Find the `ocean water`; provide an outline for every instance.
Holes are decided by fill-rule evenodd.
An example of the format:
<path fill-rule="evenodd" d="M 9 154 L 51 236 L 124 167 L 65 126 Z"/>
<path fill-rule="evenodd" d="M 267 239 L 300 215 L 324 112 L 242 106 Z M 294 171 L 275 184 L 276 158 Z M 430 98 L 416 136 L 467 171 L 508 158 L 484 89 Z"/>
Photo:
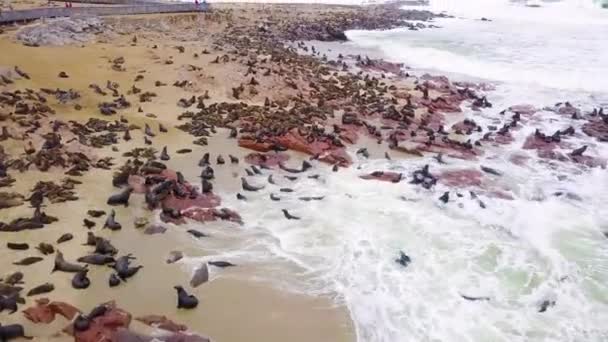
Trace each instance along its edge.
<path fill-rule="evenodd" d="M 447 158 L 447 165 L 439 165 L 430 157 L 403 160 L 367 159 L 354 156 L 355 166 L 333 173 L 326 167 L 318 167 L 319 180 L 302 177 L 293 183 L 283 178 L 281 172 L 273 172 L 279 186 L 268 186 L 265 176 L 250 179 L 254 184 L 266 184 L 266 188 L 245 202 L 229 199 L 226 205 L 239 211 L 247 224 L 237 233 L 245 237 L 234 252 L 226 252 L 239 262 L 281 263 L 292 267 L 272 269 L 256 277 L 299 291 L 332 297 L 350 310 L 359 342 L 456 341 L 608 341 L 608 239 L 602 234 L 608 230 L 608 174 L 604 168 L 584 169 L 568 163 L 540 161 L 534 151 L 521 150 L 522 141 L 537 128 L 549 133 L 572 125 L 579 133 L 568 140 L 573 148 L 588 144 L 587 155 L 608 158 L 608 147 L 580 133 L 580 123 L 547 111 L 541 111 L 521 130 L 514 132 L 515 143 L 503 147 L 486 147 L 484 156 L 475 162 Z M 399 29 L 379 32 L 349 31 L 349 49 L 364 48 L 392 60 L 406 63 L 412 73 L 448 74 L 452 79 L 484 81 L 497 88 L 486 93 L 494 107 L 479 113 L 463 107 L 464 114 L 483 126 L 494 123 L 501 110 L 515 104 L 531 104 L 540 108 L 568 100 L 587 111 L 600 106 L 608 107 L 608 12 L 596 2 L 575 0 L 535 2 L 496 0 L 433 1 L 423 8 L 456 16 L 433 22 L 441 28 L 416 31 Z M 426 163 L 431 165 L 431 173 L 483 165 L 502 171 L 502 177 L 493 177 L 492 187 L 512 194 L 513 201 L 479 195 L 487 208 L 483 209 L 468 193 L 475 188 L 451 189 L 441 185 L 428 191 L 404 182 L 394 184 L 360 180 L 359 175 L 378 170 L 402 172 L 406 177 Z M 393 262 L 401 249 L 413 259 L 406 269 Z M 531 158 L 521 167 L 508 160 L 517 153 Z M 298 196 L 324 196 L 323 201 L 301 202 Z M 287 209 L 302 220 L 286 220 L 279 209 Z M 466 301 L 460 295 L 490 297 L 488 301 Z M 546 312 L 538 312 L 542 301 L 556 301 Z M 289 186 L 296 191 L 290 195 L 277 192 L 280 186 Z M 452 192 L 447 205 L 437 199 L 446 191 Z M 271 191 L 283 197 L 280 202 L 268 201 Z M 553 196 L 558 191 L 570 196 Z"/>

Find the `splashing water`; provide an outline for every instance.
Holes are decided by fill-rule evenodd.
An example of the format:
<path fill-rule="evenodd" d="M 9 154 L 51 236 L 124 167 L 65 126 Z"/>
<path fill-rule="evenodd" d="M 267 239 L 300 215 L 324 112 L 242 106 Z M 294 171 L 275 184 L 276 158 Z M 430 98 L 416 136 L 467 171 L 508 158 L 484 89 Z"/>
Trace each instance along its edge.
<path fill-rule="evenodd" d="M 514 133 L 515 142 L 509 146 L 487 147 L 480 161 L 448 160 L 449 165 L 438 165 L 429 157 L 403 160 L 357 159 L 353 167 L 333 173 L 320 166 L 320 180 L 302 177 L 292 184 L 276 175 L 279 184 L 292 187 L 297 195 L 284 195 L 280 202 L 269 202 L 270 186 L 244 202 L 233 200 L 226 204 L 243 214 L 245 239 L 235 257 L 253 261 L 282 260 L 300 270 L 300 276 L 280 284 L 314 295 L 331 295 L 350 310 L 359 342 L 448 341 L 607 341 L 608 333 L 608 242 L 602 233 L 608 231 L 608 175 L 604 169 L 580 169 L 564 163 L 540 161 L 533 152 L 521 151 L 520 146 L 536 127 L 549 132 L 572 125 L 579 132 L 582 124 L 546 110 L 534 115 L 539 120 Z M 540 107 L 567 99 L 588 109 L 608 102 L 608 78 L 597 77 L 608 73 L 608 13 L 591 1 L 540 2 L 541 8 L 527 7 L 524 2 L 480 1 L 432 1 L 426 9 L 454 14 L 458 18 L 437 20 L 438 29 L 413 31 L 399 29 L 381 32 L 349 31 L 350 45 L 377 49 L 388 59 L 405 62 L 419 72 L 449 73 L 457 78 L 482 78 L 498 87 L 488 95 L 495 107 L 481 113 L 464 108 L 464 114 L 484 127 L 493 122 L 500 110 L 514 104 L 527 103 Z M 504 175 L 497 178 L 495 185 L 512 193 L 513 201 L 480 196 L 486 207 L 482 209 L 466 188 L 456 189 L 438 185 L 435 190 L 423 190 L 403 181 L 397 184 L 360 180 L 359 175 L 378 170 L 390 170 L 408 175 L 425 164 L 431 164 L 431 173 L 458 168 L 479 168 L 480 164 L 500 170 Z M 588 154 L 608 157 L 608 147 L 579 133 L 570 141 L 575 145 L 589 144 Z M 524 165 L 515 165 L 508 160 L 517 150 L 531 159 Z M 413 261 L 406 269 L 394 261 L 402 249 Z M 266 275 L 269 281 L 294 272 L 275 269 Z M 301 202 L 296 196 L 324 196 L 323 201 Z M 284 219 L 281 208 L 303 218 L 298 221 Z M 436 199 L 445 191 L 450 191 L 450 202 L 445 204 Z M 556 304 L 540 314 L 539 307 L 546 301 Z M 462 296 L 490 298 L 477 301 L 465 300 Z M 553 196 L 560 191 L 574 196 Z M 479 21 L 482 16 L 493 21 Z"/>

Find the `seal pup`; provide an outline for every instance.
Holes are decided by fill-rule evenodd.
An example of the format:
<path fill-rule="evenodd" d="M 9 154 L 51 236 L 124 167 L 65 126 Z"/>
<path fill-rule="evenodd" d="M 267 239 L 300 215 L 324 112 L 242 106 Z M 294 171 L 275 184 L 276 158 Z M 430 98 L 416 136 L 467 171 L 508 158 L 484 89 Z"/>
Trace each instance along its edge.
<path fill-rule="evenodd" d="M 161 160 L 166 161 L 170 160 L 170 157 L 167 152 L 167 146 L 164 146 L 161 152 L 160 157 Z"/>
<path fill-rule="evenodd" d="M 395 262 L 403 266 L 403 267 L 407 267 L 411 262 L 411 258 L 402 251 L 399 251 L 400 255 L 399 254 L 399 258 L 395 259 Z"/>
<path fill-rule="evenodd" d="M 178 301 L 177 302 L 177 308 L 192 309 L 196 308 L 197 307 L 199 302 L 197 298 L 193 295 L 189 294 L 184 290 L 182 286 L 174 286 L 174 288 L 177 292 Z"/>
<path fill-rule="evenodd" d="M 540 313 L 546 312 L 549 307 L 555 306 L 556 302 L 557 301 L 551 300 L 544 300 L 540 305 L 538 311 Z"/>
<path fill-rule="evenodd" d="M 54 253 L 54 247 L 50 244 L 42 242 L 35 248 L 39 251 L 44 255 L 46 255 Z"/>
<path fill-rule="evenodd" d="M 94 218 L 98 218 L 106 214 L 106 212 L 102 210 L 88 210 L 87 213 L 90 216 Z"/>
<path fill-rule="evenodd" d="M 60 271 L 64 272 L 73 273 L 80 272 L 86 269 L 85 267 L 75 264 L 70 263 L 66 261 L 65 260 L 61 251 L 57 250 L 53 268 L 51 272 L 52 273 L 56 271 Z"/>
<path fill-rule="evenodd" d="M 250 185 L 244 177 L 241 177 L 241 181 L 243 190 L 248 191 L 258 191 L 264 188 L 264 186 L 256 187 Z"/>
<path fill-rule="evenodd" d="M 289 213 L 286 209 L 282 209 L 282 211 L 286 219 L 287 218 L 289 220 L 300 220 L 300 217 L 294 216 Z"/>
<path fill-rule="evenodd" d="M 198 164 L 200 168 L 201 167 L 211 164 L 210 163 L 209 161 L 210 155 L 209 153 L 205 153 L 201 159 Z"/>
<path fill-rule="evenodd" d="M 58 238 L 57 243 L 58 244 L 69 241 L 73 239 L 73 235 L 70 233 L 65 233 Z"/>
<path fill-rule="evenodd" d="M 123 135 L 123 140 L 128 141 L 130 141 L 132 138 L 130 134 L 130 130 L 128 129 L 126 130 L 125 131 Z"/>
<path fill-rule="evenodd" d="M 41 257 L 27 257 L 25 258 L 15 262 L 13 262 L 13 265 L 27 266 L 41 261 L 44 259 Z"/>
<path fill-rule="evenodd" d="M 577 149 L 574 150 L 569 154 L 574 157 L 575 156 L 582 156 L 585 151 L 586 151 L 588 146 L 587 145 L 583 145 L 583 146 Z"/>
<path fill-rule="evenodd" d="M 239 193 L 237 193 L 236 196 L 237 199 L 240 200 L 246 201 L 248 199 L 245 196 Z"/>
<path fill-rule="evenodd" d="M 222 155 L 218 155 L 216 161 L 218 165 L 222 165 L 225 164 L 225 161 Z"/>
<path fill-rule="evenodd" d="M 234 156 L 229 154 L 229 156 L 228 154 L 231 163 L 233 164 L 237 164 L 239 163 L 239 159 L 238 158 Z"/>
<path fill-rule="evenodd" d="M 238 266 L 234 264 L 226 261 L 209 261 L 208 264 L 213 266 L 221 268 L 231 267 L 235 267 Z"/>
<path fill-rule="evenodd" d="M 274 201 L 280 201 L 281 199 L 281 198 L 274 195 L 274 193 L 271 193 L 270 195 L 270 199 Z"/>
<path fill-rule="evenodd" d="M 53 291 L 54 289 L 54 285 L 48 282 L 41 285 L 35 287 L 29 290 L 26 296 L 31 296 L 48 293 Z"/>
<path fill-rule="evenodd" d="M 109 228 L 109 229 L 114 231 L 119 230 L 122 228 L 121 224 L 115 221 L 115 211 L 112 209 L 105 222 L 103 228 Z"/>
<path fill-rule="evenodd" d="M 84 218 L 83 221 L 83 225 L 88 229 L 89 229 L 93 228 L 96 224 L 95 222 L 90 220 L 86 218 Z"/>
<path fill-rule="evenodd" d="M 206 263 L 202 263 L 194 272 L 192 277 L 190 281 L 190 287 L 195 288 L 208 281 L 209 279 L 209 274 L 208 267 Z"/>
<path fill-rule="evenodd" d="M 449 193 L 447 190 L 443 195 L 439 197 L 439 200 L 443 202 L 444 203 L 448 203 L 449 201 Z"/>
<path fill-rule="evenodd" d="M 29 248 L 29 244 L 25 243 L 16 243 L 8 242 L 7 244 L 7 248 L 13 250 L 28 250 Z"/>
<path fill-rule="evenodd" d="M 113 287 L 118 286 L 121 282 L 121 281 L 115 273 L 112 273 L 109 278 L 108 283 L 109 287 Z"/>
<path fill-rule="evenodd" d="M 167 133 L 168 131 L 168 130 L 165 126 L 164 127 L 162 123 L 159 123 L 159 131 L 163 133 Z"/>
<path fill-rule="evenodd" d="M 147 145 L 152 145 L 152 141 L 147 138 L 147 136 L 144 136 L 144 143 Z"/>
<path fill-rule="evenodd" d="M 212 167 L 207 165 L 201 172 L 200 177 L 207 180 L 211 180 L 214 179 L 214 171 Z"/>
<path fill-rule="evenodd" d="M 150 137 L 155 137 L 155 135 L 152 130 L 150 126 L 146 123 L 145 122 L 145 127 L 144 131 L 145 135 L 149 136 Z"/>
<path fill-rule="evenodd" d="M 107 204 L 112 206 L 117 205 L 123 205 L 126 207 L 128 207 L 130 196 L 133 191 L 133 188 L 129 186 L 122 191 L 116 194 L 110 196 L 107 201 Z M 112 212 L 114 212 L 113 209 Z"/>
<path fill-rule="evenodd" d="M 85 289 L 89 287 L 90 285 L 90 279 L 87 277 L 88 269 L 85 268 L 85 269 L 76 273 L 72 279 L 71 283 L 73 288 L 78 289 Z"/>

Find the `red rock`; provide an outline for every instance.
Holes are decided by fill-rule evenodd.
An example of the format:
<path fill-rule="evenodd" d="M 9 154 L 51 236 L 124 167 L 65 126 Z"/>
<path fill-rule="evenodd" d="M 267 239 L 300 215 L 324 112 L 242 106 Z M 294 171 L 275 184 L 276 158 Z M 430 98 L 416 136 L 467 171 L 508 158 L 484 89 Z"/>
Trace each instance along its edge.
<path fill-rule="evenodd" d="M 191 208 L 211 208 L 219 206 L 221 203 L 220 197 L 211 193 L 206 194 L 199 194 L 195 199 L 187 198 L 181 198 L 175 197 L 172 193 L 163 200 L 163 204 L 165 207 L 172 208 L 182 211 Z"/>
<path fill-rule="evenodd" d="M 284 153 L 268 153 L 264 154 L 260 153 L 250 153 L 245 157 L 245 161 L 251 164 L 261 166 L 272 167 L 277 166 L 281 163 L 289 160 L 290 156 Z"/>
<path fill-rule="evenodd" d="M 157 327 L 157 328 L 173 332 L 187 331 L 188 327 L 184 325 L 176 323 L 169 319 L 165 316 L 157 315 L 147 315 L 145 316 L 141 316 L 134 319 L 150 326 Z"/>
<path fill-rule="evenodd" d="M 256 141 L 252 139 L 240 138 L 238 141 L 238 146 L 245 148 L 246 148 L 260 152 L 266 152 L 271 151 L 272 147 L 272 144 L 267 142 L 256 142 Z"/>
<path fill-rule="evenodd" d="M 466 187 L 475 186 L 480 187 L 482 184 L 483 173 L 481 171 L 474 169 L 464 169 L 460 170 L 450 170 L 442 172 L 438 177 L 438 181 L 449 186 L 454 187 Z"/>
<path fill-rule="evenodd" d="M 366 180 L 374 180 L 385 181 L 395 183 L 401 182 L 403 174 L 394 172 L 386 171 L 376 171 L 367 175 L 363 175 L 359 177 Z"/>
<path fill-rule="evenodd" d="M 54 321 L 56 314 L 58 314 L 64 317 L 68 320 L 72 320 L 80 311 L 73 306 L 64 302 L 49 302 L 49 299 L 45 298 L 36 299 L 36 306 L 27 308 L 23 312 L 24 316 L 29 320 L 35 323 L 50 323 Z"/>
<path fill-rule="evenodd" d="M 128 185 L 133 188 L 133 192 L 136 193 L 146 193 L 145 177 L 137 175 L 130 175 L 128 179 Z"/>

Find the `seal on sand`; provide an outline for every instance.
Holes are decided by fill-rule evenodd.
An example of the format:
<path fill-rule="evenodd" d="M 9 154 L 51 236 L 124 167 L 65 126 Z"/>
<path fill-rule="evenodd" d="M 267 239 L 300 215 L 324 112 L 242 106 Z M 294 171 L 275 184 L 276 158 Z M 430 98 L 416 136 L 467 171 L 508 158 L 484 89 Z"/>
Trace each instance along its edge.
<path fill-rule="evenodd" d="M 290 214 L 286 209 L 282 209 L 282 211 L 285 217 L 289 220 L 300 220 L 300 217 L 295 216 Z"/>
<path fill-rule="evenodd" d="M 85 268 L 85 269 L 76 273 L 72 279 L 71 283 L 73 288 L 78 289 L 85 289 L 89 287 L 90 285 L 90 279 L 87 277 L 88 269 Z"/>
<path fill-rule="evenodd" d="M 119 230 L 122 228 L 121 224 L 115 221 L 115 212 L 113 209 L 108 216 L 104 224 L 103 228 L 108 228 L 115 231 L 115 230 Z"/>
<path fill-rule="evenodd" d="M 129 187 L 128 187 L 119 193 L 112 195 L 108 198 L 107 203 L 109 205 L 124 205 L 126 208 L 128 205 L 130 196 L 133 191 L 133 188 Z"/>
<path fill-rule="evenodd" d="M 176 289 L 178 298 L 177 307 L 177 308 L 192 309 L 197 307 L 199 300 L 193 295 L 188 294 L 183 288 L 182 286 L 174 286 L 174 289 Z"/>
<path fill-rule="evenodd" d="M 85 267 L 75 264 L 70 263 L 66 261 L 65 260 L 61 251 L 57 250 L 54 265 L 54 267 L 51 272 L 59 271 L 73 273 L 80 272 L 86 269 L 85 268 Z"/>

